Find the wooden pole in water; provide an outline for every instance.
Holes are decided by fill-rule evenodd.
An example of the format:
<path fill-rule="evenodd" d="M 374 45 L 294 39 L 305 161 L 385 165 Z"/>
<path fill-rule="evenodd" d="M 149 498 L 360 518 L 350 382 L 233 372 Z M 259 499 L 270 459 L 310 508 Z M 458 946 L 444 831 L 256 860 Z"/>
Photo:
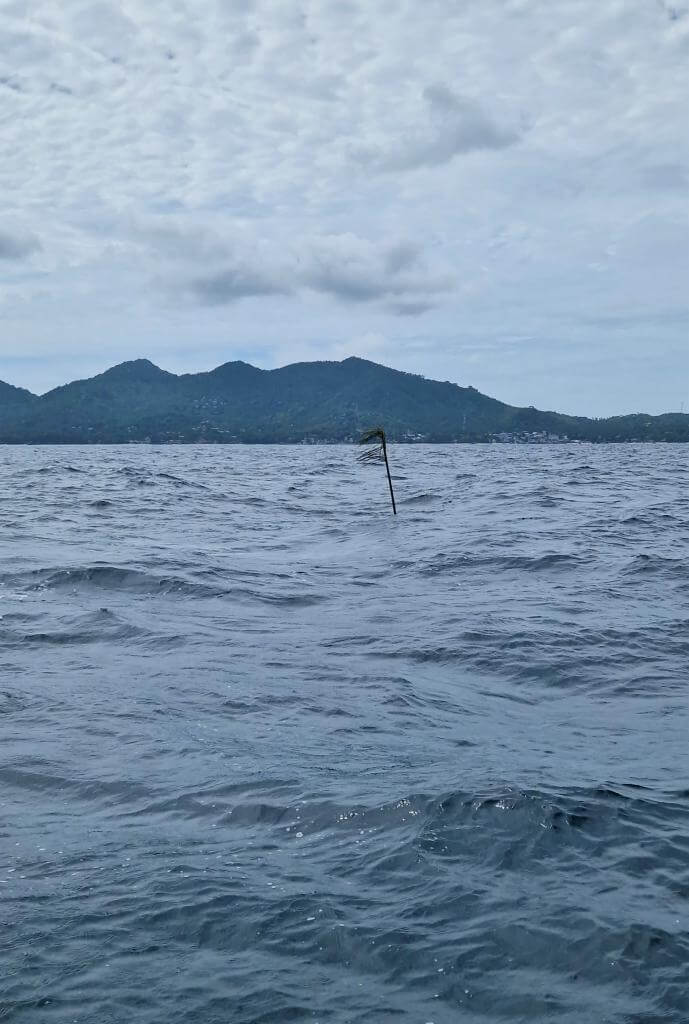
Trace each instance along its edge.
<path fill-rule="evenodd" d="M 396 516 L 396 506 L 392 482 L 388 460 L 387 453 L 386 440 L 384 431 L 381 431 L 382 439 L 382 446 L 383 456 L 385 464 L 393 512 Z"/>
<path fill-rule="evenodd" d="M 394 493 L 387 454 L 386 437 L 383 428 L 374 428 L 365 432 L 360 439 L 359 444 L 365 444 L 375 440 L 379 441 L 378 445 L 364 452 L 358 457 L 360 462 L 384 461 L 392 504 L 393 514 L 397 515 Z"/>

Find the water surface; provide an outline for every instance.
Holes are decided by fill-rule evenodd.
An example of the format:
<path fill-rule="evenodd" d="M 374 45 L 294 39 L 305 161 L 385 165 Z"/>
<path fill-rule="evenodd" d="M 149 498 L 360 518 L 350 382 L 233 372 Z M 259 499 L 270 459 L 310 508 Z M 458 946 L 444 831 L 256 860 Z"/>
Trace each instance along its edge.
<path fill-rule="evenodd" d="M 681 446 L 392 446 L 399 516 L 391 517 L 382 469 L 358 465 L 349 447 L 0 447 L 0 1020 L 30 1024 L 259 1024 L 308 1021 L 332 1024 L 542 1022 L 562 1024 L 684 1024 L 689 1020 L 689 580 L 688 449 Z"/>

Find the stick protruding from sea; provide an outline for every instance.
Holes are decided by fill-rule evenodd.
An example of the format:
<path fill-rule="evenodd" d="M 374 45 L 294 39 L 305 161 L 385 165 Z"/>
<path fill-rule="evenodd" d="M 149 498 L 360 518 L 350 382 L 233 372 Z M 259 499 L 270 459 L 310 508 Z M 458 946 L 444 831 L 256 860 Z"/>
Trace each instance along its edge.
<path fill-rule="evenodd" d="M 359 454 L 358 461 L 366 463 L 380 461 L 384 463 L 386 471 L 393 513 L 397 515 L 395 499 L 387 453 L 387 448 L 385 431 L 380 427 L 375 427 L 364 432 L 359 440 L 359 444 L 372 446 Z"/>

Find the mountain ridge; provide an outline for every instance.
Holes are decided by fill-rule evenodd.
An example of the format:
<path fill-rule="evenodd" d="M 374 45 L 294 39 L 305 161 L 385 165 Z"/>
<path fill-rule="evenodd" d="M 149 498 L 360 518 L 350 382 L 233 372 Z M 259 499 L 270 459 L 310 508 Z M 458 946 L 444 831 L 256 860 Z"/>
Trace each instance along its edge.
<path fill-rule="evenodd" d="M 352 442 L 362 430 L 381 422 L 392 440 L 446 442 L 577 440 L 602 441 L 689 441 L 689 414 L 671 413 L 653 416 L 643 413 L 596 419 L 508 405 L 473 388 L 397 370 L 353 355 L 343 360 L 299 362 L 266 371 L 241 360 L 228 361 L 208 371 L 176 375 L 145 358 L 124 361 L 96 375 L 59 386 L 40 396 L 0 381 L 0 443 L 63 443 L 188 442 L 249 443 Z"/>

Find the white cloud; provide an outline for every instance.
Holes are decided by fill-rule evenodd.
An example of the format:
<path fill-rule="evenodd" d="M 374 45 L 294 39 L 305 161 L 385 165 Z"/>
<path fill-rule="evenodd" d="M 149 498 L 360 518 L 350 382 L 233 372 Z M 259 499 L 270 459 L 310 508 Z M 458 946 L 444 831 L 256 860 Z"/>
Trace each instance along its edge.
<path fill-rule="evenodd" d="M 585 413 L 628 408 L 679 405 L 682 374 L 688 374 L 682 324 L 688 270 L 686 209 L 689 151 L 685 106 L 689 20 L 687 0 L 484 0 L 479 4 L 311 0 L 292 6 L 281 0 L 14 0 L 0 6 L 0 193 L 3 197 L 0 376 L 24 384 L 52 382 L 137 353 L 185 368 L 231 357 L 242 338 L 242 357 L 265 361 L 330 355 L 364 337 L 383 338 L 390 363 L 468 381 L 516 402 L 569 406 L 573 380 Z M 658 369 L 650 402 L 645 373 L 621 378 L 614 366 L 621 359 Z M 629 317 L 625 346 L 602 325 Z"/>

